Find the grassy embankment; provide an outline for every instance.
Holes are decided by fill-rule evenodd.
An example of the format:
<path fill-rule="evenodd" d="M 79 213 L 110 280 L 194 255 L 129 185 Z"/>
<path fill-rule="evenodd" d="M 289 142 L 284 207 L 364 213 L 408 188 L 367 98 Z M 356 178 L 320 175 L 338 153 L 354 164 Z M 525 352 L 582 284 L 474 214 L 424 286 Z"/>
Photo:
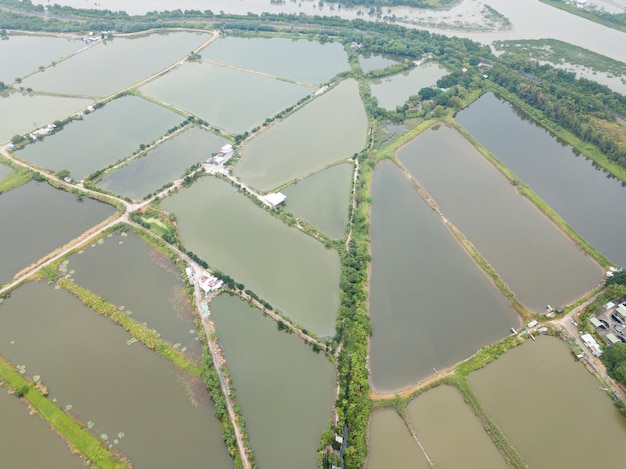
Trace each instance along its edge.
<path fill-rule="evenodd" d="M 14 165 L 8 165 L 12 167 L 13 171 L 9 174 L 0 180 L 0 194 L 16 188 L 30 181 L 33 177 L 33 173 L 27 169 L 20 166 Z M 4 159 L 0 159 L 0 164 L 4 164 Z"/>
<path fill-rule="evenodd" d="M 626 32 L 626 14 L 618 15 L 612 15 L 605 13 L 601 15 L 595 12 L 583 10 L 577 7 L 573 4 L 564 2 L 563 0 L 540 0 L 541 2 L 588 20 L 619 31 Z"/>
<path fill-rule="evenodd" d="M 0 377 L 17 396 L 21 395 L 38 414 L 51 425 L 54 431 L 62 436 L 67 442 L 72 452 L 82 454 L 84 458 L 96 467 L 104 469 L 118 469 L 130 467 L 128 463 L 122 462 L 123 458 L 118 453 L 108 450 L 102 441 L 85 429 L 83 424 L 76 420 L 47 398 L 42 393 L 32 382 L 15 371 L 12 365 L 0 357 Z"/>

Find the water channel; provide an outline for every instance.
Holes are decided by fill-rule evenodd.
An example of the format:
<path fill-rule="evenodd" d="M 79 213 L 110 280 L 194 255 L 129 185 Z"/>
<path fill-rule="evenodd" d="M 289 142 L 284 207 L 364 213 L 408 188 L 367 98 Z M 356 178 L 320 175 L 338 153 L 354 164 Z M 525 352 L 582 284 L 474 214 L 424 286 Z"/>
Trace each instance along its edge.
<path fill-rule="evenodd" d="M 322 44 L 316 41 L 304 40 L 293 40 L 289 38 L 255 38 L 227 37 L 213 43 L 202 51 L 201 55 L 205 59 L 220 63 L 228 64 L 254 71 L 259 71 L 284 78 L 310 84 L 320 84 L 330 79 L 338 73 L 350 69 L 347 57 L 342 45 L 338 43 L 330 43 Z M 301 59 L 306 56 L 306 60 Z"/>
<path fill-rule="evenodd" d="M 344 237 L 348 220 L 349 203 L 351 188 L 351 184 L 354 167 L 349 164 L 340 164 L 324 170 L 287 187 L 281 191 L 287 196 L 286 209 L 332 238 L 338 239 Z"/>
<path fill-rule="evenodd" d="M 378 69 L 382 70 L 390 66 L 398 63 L 400 61 L 396 58 L 385 54 L 370 53 L 369 52 L 358 55 L 359 64 L 364 72 L 368 73 L 369 72 Z"/>
<path fill-rule="evenodd" d="M 65 169 L 69 170 L 72 178 L 79 180 L 84 178 L 91 173 L 127 157 L 141 145 L 149 143 L 183 120 L 180 116 L 162 107 L 143 99 L 133 96 L 129 96 L 114 100 L 96 111 L 83 116 L 83 120 L 70 122 L 59 132 L 16 152 L 16 156 L 41 167 L 55 171 Z"/>
<path fill-rule="evenodd" d="M 548 132 L 510 104 L 488 92 L 470 106 L 457 114 L 456 120 L 524 182 L 530 187 L 585 239 L 616 264 L 626 266 L 626 248 L 622 234 L 626 232 L 626 217 L 618 216 L 626 205 L 626 188 L 624 184 Z"/>
<path fill-rule="evenodd" d="M 509 351 L 499 359 L 469 376 L 469 382 L 485 410 L 505 434 L 531 468 L 569 467 L 574 468 L 601 467 L 621 467 L 626 456 L 626 447 L 622 444 L 626 436 L 626 418 L 620 414 L 605 392 L 599 390 L 600 382 L 575 360 L 571 351 L 563 342 L 556 338 L 541 336 L 535 341 L 529 341 L 521 346 Z"/>
<path fill-rule="evenodd" d="M 297 336 L 278 331 L 275 322 L 238 298 L 223 293 L 211 302 L 210 310 L 236 391 L 237 400 L 241 407 L 249 434 L 252 449 L 259 467 L 311 468 L 316 466 L 316 452 L 319 446 L 321 434 L 327 428 L 335 395 L 335 368 L 323 354 L 317 354 Z"/>
<path fill-rule="evenodd" d="M 433 368 L 441 369 L 468 357 L 481 347 L 507 335 L 511 327 L 518 327 L 516 315 L 500 293 L 464 250 L 442 222 L 441 217 L 424 202 L 399 169 L 390 161 L 383 161 L 376 167 L 372 187 L 371 243 L 372 263 L 370 290 L 370 313 L 373 325 L 370 353 L 370 367 L 373 386 L 380 392 L 391 392 L 407 386 L 433 373 Z"/>
<path fill-rule="evenodd" d="M 210 37 L 208 34 L 195 32 L 175 32 L 144 35 L 133 38 L 119 37 L 95 44 L 79 54 L 42 73 L 38 73 L 22 81 L 23 87 L 30 87 L 36 90 L 74 95 L 100 96 L 104 97 L 126 88 L 140 81 L 186 57 L 190 51 L 198 47 Z"/>
<path fill-rule="evenodd" d="M 7 282 L 16 274 L 51 251 L 62 246 L 91 227 L 102 221 L 114 213 L 113 207 L 88 198 L 78 201 L 75 195 L 53 188 L 46 183 L 30 182 L 0 195 L 0 249 L 0 283 Z"/>
<path fill-rule="evenodd" d="M 350 79 L 342 82 L 295 113 L 254 138 L 244 147 L 242 158 L 234 170 L 234 174 L 252 186 L 263 191 L 271 190 L 281 184 L 303 176 L 327 165 L 350 157 L 364 148 L 366 142 L 367 118 L 359 93 L 357 81 Z"/>
<path fill-rule="evenodd" d="M 543 312 L 547 304 L 562 306 L 570 303 L 597 286 L 602 278 L 602 272 L 592 259 L 584 255 L 566 235 L 525 198 L 518 193 L 514 187 L 455 130 L 446 126 L 435 126 L 398 151 L 398 156 L 417 180 L 421 183 L 438 204 L 442 212 L 473 244 L 515 293 L 519 301 L 532 311 Z"/>
<path fill-rule="evenodd" d="M 201 357 L 202 351 L 194 321 L 193 306 L 188 297 L 176 266 L 167 256 L 143 242 L 139 236 L 131 233 L 115 233 L 69 257 L 67 269 L 76 283 L 88 289 L 124 310 L 134 320 L 158 331 L 163 338 L 173 344 L 177 348 L 199 361 Z"/>
<path fill-rule="evenodd" d="M 166 183 L 175 180 L 183 175 L 185 169 L 197 163 L 202 163 L 213 154 L 218 152 L 221 146 L 228 142 L 224 139 L 194 126 L 181 134 L 170 138 L 151 150 L 145 155 L 131 162 L 122 168 L 107 175 L 96 185 L 100 188 L 137 200 L 156 190 Z"/>
<path fill-rule="evenodd" d="M 38 375 L 49 390 L 49 398 L 83 422 L 90 431 L 105 440 L 126 456 L 138 467 L 200 467 L 209 464 L 216 468 L 232 468 L 233 464 L 227 452 L 210 398 L 202 380 L 175 370 L 169 362 L 139 343 L 132 343 L 128 334 L 119 326 L 85 307 L 68 293 L 43 283 L 29 283 L 15 291 L 0 306 L 0 353 L 28 376 Z"/>
<path fill-rule="evenodd" d="M 327 248 L 309 236 L 284 224 L 257 206 L 225 181 L 216 178 L 206 177 L 162 202 L 162 208 L 176 214 L 179 231 L 184 245 L 212 265 L 243 284 L 289 317 L 320 336 L 334 336 L 335 318 L 339 302 L 339 258 L 337 252 Z"/>

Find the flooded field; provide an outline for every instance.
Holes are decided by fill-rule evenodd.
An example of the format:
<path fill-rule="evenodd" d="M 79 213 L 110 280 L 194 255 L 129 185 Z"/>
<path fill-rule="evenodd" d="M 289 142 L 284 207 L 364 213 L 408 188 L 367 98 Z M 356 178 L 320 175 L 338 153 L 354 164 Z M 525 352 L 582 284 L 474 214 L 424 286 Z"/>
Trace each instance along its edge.
<path fill-rule="evenodd" d="M 249 434 L 250 442 L 259 467 L 311 468 L 316 466 L 316 456 L 321 434 L 327 427 L 335 397 L 335 368 L 323 354 L 315 354 L 312 349 L 296 336 L 278 331 L 274 321 L 263 317 L 261 312 L 253 308 L 238 298 L 222 294 L 211 302 L 210 309 L 236 392 L 237 401 L 241 407 Z"/>
<path fill-rule="evenodd" d="M 349 164 L 339 164 L 289 186 L 281 191 L 287 196 L 286 209 L 332 238 L 338 239 L 344 237 L 348 220 L 348 213 L 352 178 L 354 167 Z"/>
<path fill-rule="evenodd" d="M 162 202 L 161 207 L 176 214 L 179 231 L 184 245 L 209 263 L 254 291 L 273 306 L 308 329 L 322 336 L 334 335 L 335 318 L 339 302 L 339 259 L 336 252 L 326 248 L 309 236 L 289 227 L 267 213 L 234 189 L 230 184 L 219 179 L 206 177 Z"/>
<path fill-rule="evenodd" d="M 79 180 L 84 178 L 93 172 L 127 157 L 142 144 L 146 144 L 162 135 L 169 129 L 182 122 L 182 118 L 166 109 L 141 98 L 130 96 L 114 100 L 96 111 L 84 116 L 83 120 L 69 123 L 62 131 L 43 140 L 27 146 L 22 150 L 16 152 L 16 156 L 41 167 L 55 171 L 65 169 L 69 170 L 72 178 Z"/>
<path fill-rule="evenodd" d="M 495 469 L 507 469 L 508 465 L 484 429 L 483 425 L 463 399 L 462 395 L 454 387 L 441 385 L 428 391 L 409 403 L 407 411 L 418 438 L 424 447 L 425 451 L 438 468 Z"/>
<path fill-rule="evenodd" d="M 373 70 L 378 69 L 384 69 L 399 62 L 398 60 L 390 56 L 383 54 L 369 53 L 359 54 L 358 59 L 359 63 L 363 71 L 367 73 Z"/>
<path fill-rule="evenodd" d="M 588 159 L 580 155 L 570 146 L 563 143 L 511 105 L 488 92 L 469 107 L 457 114 L 456 120 L 471 133 L 474 137 L 517 175 L 519 179 L 530 187 L 585 239 L 616 264 L 626 266 L 626 250 L 624 246 L 622 233 L 626 232 L 626 217 L 615 216 L 616 212 L 621 214 L 626 203 L 626 187 Z"/>
<path fill-rule="evenodd" d="M 602 278 L 602 272 L 592 259 L 588 257 L 533 205 L 517 192 L 515 188 L 454 129 L 441 125 L 427 131 L 400 150 L 398 155 L 407 168 L 436 201 L 442 212 L 473 244 L 515 293 L 519 301 L 534 312 L 543 312 L 548 304 L 561 306 L 570 303 L 598 285 Z"/>
<path fill-rule="evenodd" d="M 65 441 L 51 430 L 49 424 L 36 415 L 31 415 L 28 406 L 17 398 L 8 394 L 6 388 L 0 386 L 0 411 L 3 423 L 0 427 L 0 452 L 3 466 L 16 468 L 55 467 L 70 469 L 76 469 L 85 468 L 82 461 L 77 455 L 72 455 Z"/>
<path fill-rule="evenodd" d="M 297 112 L 251 140 L 244 148 L 242 158 L 234 170 L 235 175 L 259 190 L 267 191 L 281 184 L 314 171 L 334 162 L 351 157 L 365 146 L 367 127 L 367 117 L 359 94 L 357 82 L 353 80 L 347 80 L 308 104 Z"/>
<path fill-rule="evenodd" d="M 416 67 L 407 72 L 387 77 L 377 82 L 371 83 L 371 92 L 373 97 L 377 98 L 379 106 L 391 110 L 395 110 L 396 106 L 403 105 L 411 95 L 417 95 L 422 88 L 435 86 L 438 80 L 448 73 L 445 68 L 438 64 L 433 62 L 430 62 Z"/>
<path fill-rule="evenodd" d="M 266 73 L 288 79 L 311 84 L 320 84 L 330 79 L 338 73 L 350 69 L 347 57 L 342 45 L 338 43 L 330 43 L 322 44 L 316 41 L 304 40 L 295 41 L 290 38 L 252 38 L 226 37 L 215 42 L 203 50 L 201 54 L 204 59 Z M 300 60 L 305 56 L 307 60 Z"/>
<path fill-rule="evenodd" d="M 117 306 L 123 308 L 131 318 L 140 323 L 146 323 L 148 327 L 159 332 L 162 337 L 197 360 L 201 358 L 202 351 L 194 321 L 193 306 L 186 294 L 183 282 L 176 267 L 170 259 L 155 249 L 145 244 L 140 237 L 131 233 L 125 236 L 117 233 L 70 257 L 67 268 L 76 283 L 88 289 Z"/>
<path fill-rule="evenodd" d="M 118 37 L 93 45 L 87 50 L 43 73 L 39 73 L 23 81 L 23 87 L 30 87 L 35 90 L 74 95 L 107 96 L 126 88 L 154 74 L 184 58 L 193 50 L 210 38 L 210 34 L 193 32 L 175 32 L 177 33 L 153 34 L 129 38 Z"/>
<path fill-rule="evenodd" d="M 175 371 L 173 366 L 140 343 L 131 344 L 130 337 L 121 327 L 85 307 L 68 293 L 43 283 L 24 285 L 0 305 L 0 353 L 11 362 L 23 368 L 27 376 L 39 375 L 49 390 L 49 397 L 86 424 L 87 428 L 107 441 L 126 456 L 138 467 L 200 467 L 208 461 L 216 468 L 232 468 L 232 462 L 226 450 L 208 393 L 201 380 Z"/>
<path fill-rule="evenodd" d="M 20 35 L 10 34 L 9 39 L 0 41 L 0 62 L 3 66 L 0 70 L 0 80 L 7 84 L 11 83 L 17 78 L 22 78 L 38 70 L 40 66 L 46 67 L 61 59 L 77 52 L 85 46 L 82 40 L 28 35 Z"/>
<path fill-rule="evenodd" d="M 430 467 L 418 445 L 410 433 L 405 423 L 395 410 L 385 409 L 373 413 L 370 420 L 368 450 L 367 469 L 409 468 L 426 469 Z"/>
<path fill-rule="evenodd" d="M 516 315 L 500 293 L 464 250 L 442 222 L 440 217 L 425 203 L 400 171 L 393 163 L 384 161 L 376 167 L 372 187 L 372 221 L 371 234 L 372 268 L 370 288 L 370 312 L 373 328 L 370 350 L 370 366 L 372 383 L 376 390 L 390 392 L 407 386 L 433 373 L 433 368 L 441 369 L 468 357 L 481 347 L 507 335 L 511 327 L 518 327 Z"/>
<path fill-rule="evenodd" d="M 45 183 L 30 182 L 22 186 L 0 195 L 0 249 L 0 284 L 9 281 L 17 273 L 53 250 L 64 245 L 91 227 L 102 221 L 114 213 L 114 207 L 86 198 L 79 202 L 75 195 L 53 188 Z M 42 224 L 45 219 L 45 229 L 42 229 Z"/>
<path fill-rule="evenodd" d="M 172 104 L 196 115 L 210 123 L 232 134 L 239 134 L 258 126 L 268 117 L 278 113 L 314 91 L 313 89 L 276 79 L 205 63 L 186 63 L 181 67 L 141 88 L 141 91 L 158 99 Z"/>
<path fill-rule="evenodd" d="M 156 190 L 166 183 L 174 180 L 182 176 L 186 168 L 194 164 L 203 162 L 213 154 L 218 152 L 221 146 L 227 143 L 226 140 L 200 128 L 193 127 L 181 134 L 171 138 L 161 144 L 142 157 L 131 162 L 122 168 L 106 176 L 97 184 L 99 188 L 137 200 Z"/>
<path fill-rule="evenodd" d="M 0 97 L 0 142 L 9 142 L 13 136 L 17 134 L 22 135 L 26 134 L 87 107 L 93 104 L 92 100 L 73 98 L 67 98 L 39 95 L 29 95 L 18 93 L 12 93 L 6 97 Z"/>
<path fill-rule="evenodd" d="M 586 370 L 582 364 L 574 360 L 571 350 L 562 342 L 555 338 L 541 336 L 535 341 L 528 341 L 523 345 L 507 352 L 504 356 L 469 376 L 469 382 L 485 410 L 505 434 L 531 468 L 578 467 L 620 467 L 626 456 L 626 448 L 623 444 L 626 433 L 626 418 L 621 415 L 605 392 L 599 391 L 600 382 Z"/>

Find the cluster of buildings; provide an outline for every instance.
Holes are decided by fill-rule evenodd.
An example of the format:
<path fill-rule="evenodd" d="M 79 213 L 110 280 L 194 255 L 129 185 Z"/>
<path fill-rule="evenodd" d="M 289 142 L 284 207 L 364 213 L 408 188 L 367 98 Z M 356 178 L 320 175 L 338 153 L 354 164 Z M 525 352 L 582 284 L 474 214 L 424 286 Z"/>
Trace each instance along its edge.
<path fill-rule="evenodd" d="M 279 193 L 269 193 L 258 197 L 260 200 L 272 208 L 276 208 L 280 204 L 284 203 L 287 197 L 283 193 L 277 192 Z"/>
<path fill-rule="evenodd" d="M 610 301 L 604 305 L 600 312 L 590 317 L 589 322 L 598 332 L 604 339 L 609 346 L 621 342 L 626 343 L 626 299 L 622 298 L 621 302 L 616 302 Z M 595 347 L 591 341 L 589 346 L 585 340 L 585 343 L 595 356 L 599 356 L 601 352 L 595 354 Z"/>
<path fill-rule="evenodd" d="M 227 144 L 222 146 L 219 152 L 214 156 L 206 160 L 206 164 L 217 165 L 223 165 L 233 156 L 234 150 L 232 144 Z"/>
<path fill-rule="evenodd" d="M 203 290 L 205 294 L 215 291 L 222 287 L 224 283 L 223 281 L 205 271 L 200 276 L 198 280 L 198 286 Z M 185 270 L 190 284 L 194 285 L 196 281 L 193 270 L 189 265 Z"/>
<path fill-rule="evenodd" d="M 44 127 L 41 128 L 34 131 L 29 135 L 32 140 L 36 140 L 39 136 L 43 137 L 49 135 L 54 132 L 56 128 L 56 124 L 49 124 Z"/>

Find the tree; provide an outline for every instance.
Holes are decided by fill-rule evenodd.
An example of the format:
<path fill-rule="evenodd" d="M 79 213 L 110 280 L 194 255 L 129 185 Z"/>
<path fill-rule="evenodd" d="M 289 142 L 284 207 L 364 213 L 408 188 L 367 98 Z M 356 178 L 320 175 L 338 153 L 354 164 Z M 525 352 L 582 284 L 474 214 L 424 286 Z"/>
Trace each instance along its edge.
<path fill-rule="evenodd" d="M 14 135 L 11 140 L 11 143 L 15 145 L 19 144 L 20 143 L 24 140 L 24 136 L 20 135 Z"/>
<path fill-rule="evenodd" d="M 58 178 L 63 179 L 64 179 L 70 175 L 70 171 L 66 169 L 65 169 L 58 171 L 56 174 Z"/>
<path fill-rule="evenodd" d="M 626 378 L 626 343 L 619 342 L 619 343 L 612 345 L 605 349 L 601 357 L 602 362 L 605 364 L 608 374 L 618 380 L 617 374 L 622 378 Z M 620 380 L 622 383 L 626 382 Z"/>

